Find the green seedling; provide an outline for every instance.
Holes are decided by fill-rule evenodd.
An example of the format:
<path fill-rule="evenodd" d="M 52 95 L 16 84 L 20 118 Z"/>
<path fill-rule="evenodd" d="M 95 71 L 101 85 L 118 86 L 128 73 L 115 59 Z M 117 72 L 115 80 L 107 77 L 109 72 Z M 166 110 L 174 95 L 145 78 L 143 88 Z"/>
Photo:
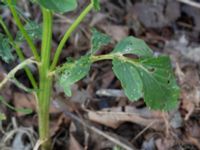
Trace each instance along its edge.
<path fill-rule="evenodd" d="M 57 47 L 56 51 L 52 58 L 50 57 L 52 48 L 52 15 L 55 13 L 65 13 L 77 9 L 77 0 L 34 0 L 34 5 L 39 5 L 41 9 L 43 18 L 40 26 L 33 22 L 23 17 L 19 11 L 16 0 L 3 0 L 4 7 L 9 7 L 15 22 L 19 30 L 16 37 L 14 38 L 8 29 L 2 17 L 0 17 L 0 24 L 6 35 L 0 34 L 0 58 L 7 63 L 11 62 L 14 58 L 13 53 L 14 49 L 21 62 L 2 82 L 1 87 L 5 84 L 6 81 L 11 81 L 19 87 L 27 92 L 34 92 L 37 100 L 37 111 L 38 115 L 39 131 L 41 146 L 43 150 L 49 150 L 51 146 L 50 142 L 49 121 L 49 108 L 51 100 L 53 78 L 57 76 L 57 81 L 67 95 L 71 97 L 71 86 L 75 83 L 83 78 L 88 74 L 93 63 L 99 61 L 108 60 L 112 61 L 112 69 L 115 75 L 120 81 L 125 94 L 130 101 L 136 101 L 141 98 L 143 98 L 147 106 L 152 109 L 156 109 L 168 111 L 177 107 L 177 101 L 179 94 L 179 88 L 176 83 L 169 57 L 167 56 L 154 56 L 152 51 L 143 40 L 131 36 L 123 39 L 115 46 L 111 53 L 100 55 L 97 54 L 101 47 L 107 45 L 112 38 L 92 28 L 91 48 L 88 53 L 77 60 L 68 61 L 60 66 L 57 65 L 61 53 L 66 42 L 69 38 L 74 30 L 79 26 L 81 22 L 93 8 L 97 12 L 100 8 L 99 0 L 92 0 L 88 5 L 71 25 L 64 35 Z M 14 77 L 15 73 L 23 67 L 31 83 L 33 88 L 32 90 L 21 85 Z M 25 60 L 23 52 L 20 48 L 20 43 L 26 41 L 29 46 L 35 60 L 29 59 Z M 32 73 L 28 67 L 31 62 L 37 65 L 39 73 L 39 82 L 37 83 Z M 41 40 L 41 48 L 35 45 L 35 40 Z M 127 56 L 134 55 L 134 59 Z M 25 23 L 22 23 L 22 18 Z"/>

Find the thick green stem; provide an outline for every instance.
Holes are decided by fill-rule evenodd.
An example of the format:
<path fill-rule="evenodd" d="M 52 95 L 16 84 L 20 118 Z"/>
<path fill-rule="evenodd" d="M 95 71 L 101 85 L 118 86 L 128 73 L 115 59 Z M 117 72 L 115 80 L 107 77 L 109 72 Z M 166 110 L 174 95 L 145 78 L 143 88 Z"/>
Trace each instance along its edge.
<path fill-rule="evenodd" d="M 15 48 L 15 50 L 21 62 L 25 60 L 25 58 L 22 51 L 19 46 L 15 43 L 13 38 L 6 25 L 3 20 L 1 16 L 0 17 L 0 23 L 6 34 L 9 39 L 9 40 L 14 48 Z M 25 66 L 24 69 L 34 89 L 37 89 L 37 84 L 33 76 L 33 75 L 27 66 Z"/>
<path fill-rule="evenodd" d="M 77 27 L 85 17 L 90 11 L 93 7 L 93 3 L 90 3 L 79 16 L 69 28 L 63 37 L 59 45 L 58 44 L 58 49 L 57 47 L 56 52 L 52 63 L 50 69 L 52 71 L 54 70 L 58 62 L 59 58 L 59 57 L 64 46 L 66 42 L 71 35 L 72 33 Z"/>
<path fill-rule="evenodd" d="M 39 129 L 40 139 L 42 143 L 42 150 L 49 150 L 51 145 L 50 144 L 49 120 L 49 108 L 51 96 L 52 88 L 52 77 L 51 77 L 48 75 L 50 63 L 51 44 L 52 36 L 52 15 L 50 11 L 44 8 L 42 8 L 43 20 L 43 30 L 42 39 L 41 58 L 41 66 L 39 66 L 40 84 L 39 86 L 40 90 L 38 97 L 39 98 L 38 103 L 39 126 Z"/>
<path fill-rule="evenodd" d="M 37 61 L 40 61 L 40 57 L 39 56 L 36 48 L 33 42 L 25 29 L 21 21 L 20 20 L 20 19 L 15 8 L 15 6 L 13 6 L 12 1 L 13 0 L 8 0 L 8 4 L 14 19 L 16 23 L 16 24 L 21 32 L 22 34 L 25 38 L 28 44 L 29 45 L 34 56 Z"/>

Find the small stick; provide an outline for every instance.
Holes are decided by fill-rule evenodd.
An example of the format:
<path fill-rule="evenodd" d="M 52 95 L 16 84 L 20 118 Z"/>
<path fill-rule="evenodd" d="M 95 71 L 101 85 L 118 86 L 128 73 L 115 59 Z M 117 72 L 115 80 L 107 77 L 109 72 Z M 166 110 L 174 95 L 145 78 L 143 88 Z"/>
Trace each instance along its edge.
<path fill-rule="evenodd" d="M 153 121 L 147 126 L 139 133 L 131 140 L 131 144 L 132 143 L 137 139 L 146 131 L 155 123 L 157 122 L 155 121 Z"/>
<path fill-rule="evenodd" d="M 190 0 L 178 0 L 179 2 L 184 3 L 189 5 L 200 9 L 200 3 L 195 2 Z"/>

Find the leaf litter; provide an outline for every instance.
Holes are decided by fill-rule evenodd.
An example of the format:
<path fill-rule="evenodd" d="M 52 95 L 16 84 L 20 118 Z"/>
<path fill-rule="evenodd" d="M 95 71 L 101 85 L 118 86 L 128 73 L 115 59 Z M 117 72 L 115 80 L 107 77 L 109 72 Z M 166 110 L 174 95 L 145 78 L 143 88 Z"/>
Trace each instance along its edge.
<path fill-rule="evenodd" d="M 72 98 L 66 97 L 63 92 L 57 89 L 58 87 L 54 85 L 54 90 L 53 101 L 58 99 L 65 104 L 64 110 L 56 108 L 52 103 L 53 110 L 51 113 L 51 136 L 54 142 L 54 149 L 67 149 L 69 144 L 72 149 L 95 149 L 100 150 L 106 148 L 113 149 L 117 144 L 110 139 L 117 140 L 129 147 L 140 149 L 200 149 L 199 140 L 200 121 L 199 120 L 199 97 L 200 93 L 199 84 L 199 60 L 198 56 L 199 52 L 198 33 L 198 15 L 194 15 L 192 7 L 174 1 L 166 0 L 158 1 L 156 0 L 148 2 L 144 0 L 140 2 L 132 1 L 126 1 L 116 0 L 118 1 L 102 2 L 103 6 L 101 12 L 104 16 L 95 21 L 94 25 L 112 37 L 115 41 L 119 41 L 128 35 L 136 35 L 146 40 L 153 50 L 154 53 L 161 53 L 170 54 L 173 61 L 173 68 L 176 72 L 177 79 L 181 88 L 180 107 L 171 112 L 150 111 L 145 105 L 142 98 L 137 102 L 129 102 L 124 96 L 121 90 L 121 84 L 116 78 L 112 76 L 113 72 L 108 69 L 112 66 L 109 62 L 99 63 L 95 64 L 88 77 L 77 83 L 72 89 Z M 80 53 L 88 51 L 90 42 L 85 41 L 90 33 L 85 24 L 96 17 L 91 15 L 87 19 L 83 24 L 84 30 L 78 30 L 66 46 L 63 54 L 63 58 L 68 55 L 80 56 L 78 48 L 82 49 Z M 27 98 L 27 94 L 8 83 L 1 93 L 5 94 L 8 102 L 16 107 L 30 108 L 36 111 L 35 104 L 35 99 Z M 36 120 L 37 118 L 34 113 L 29 116 L 23 116 L 4 108 L 6 116 L 13 115 L 17 117 L 17 121 L 20 126 L 27 126 L 37 128 Z M 104 137 L 96 131 L 86 129 L 72 117 L 65 115 L 65 111 L 77 116 L 91 127 L 95 126 L 102 133 L 106 133 L 111 139 Z M 13 142 L 3 147 L 3 149 L 10 148 L 17 142 L 21 147 L 24 141 L 21 137 L 21 131 L 17 136 L 13 137 Z M 3 123 L 3 128 L 7 134 L 12 132 L 12 128 L 6 128 L 11 121 L 11 117 L 7 117 L 8 121 Z M 157 18 L 151 14 L 144 14 L 144 9 L 155 12 Z M 105 89 L 110 94 L 98 94 L 99 89 Z M 73 48 L 74 42 L 87 44 L 82 47 L 78 44 Z M 110 50 L 109 47 L 102 47 L 102 53 Z M 113 89 L 118 90 L 116 95 L 109 91 L 109 89 Z M 195 25 L 187 20 L 191 18 L 195 19 Z M 67 23 L 58 23 L 61 27 L 65 28 Z M 37 16 L 37 8 L 34 8 L 33 15 Z M 179 33 L 184 33 L 186 40 L 181 37 Z M 73 13 L 66 16 L 73 19 Z M 3 130 L 1 134 L 1 139 L 4 139 Z M 37 135 L 35 140 L 29 140 L 36 144 Z M 64 32 L 59 27 L 56 31 Z M 0 68 L 6 68 L 6 64 L 4 64 Z M 27 45 L 23 44 L 24 50 Z M 133 13 L 133 7 L 142 9 L 134 9 Z M 28 129 L 22 128 L 24 132 Z M 14 27 L 13 32 L 17 33 Z M 170 15 L 169 10 L 173 10 Z M 134 26 L 136 21 L 138 26 Z M 116 15 L 118 19 L 114 19 Z M 55 33 L 55 36 L 60 36 Z M 56 39 L 54 42 L 56 46 Z M 108 77 L 104 76 L 106 73 Z M 35 139 L 35 132 L 33 134 Z M 26 2 L 29 7 L 31 6 Z M 123 127 L 122 131 L 119 130 Z M 154 7 L 148 7 L 149 5 Z"/>

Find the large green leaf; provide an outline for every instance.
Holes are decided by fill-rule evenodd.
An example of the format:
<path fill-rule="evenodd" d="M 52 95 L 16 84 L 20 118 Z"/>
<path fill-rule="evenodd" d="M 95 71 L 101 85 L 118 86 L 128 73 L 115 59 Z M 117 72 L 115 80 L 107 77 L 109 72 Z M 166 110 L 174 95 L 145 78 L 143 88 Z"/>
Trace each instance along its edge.
<path fill-rule="evenodd" d="M 25 30 L 26 30 L 30 38 L 34 41 L 40 39 L 41 39 L 42 35 L 42 26 L 33 21 L 29 21 L 25 26 Z M 16 41 L 20 41 L 21 42 L 25 40 L 24 36 L 23 35 L 20 31 L 17 32 Z"/>
<path fill-rule="evenodd" d="M 112 53 L 130 54 L 132 54 L 136 55 L 140 57 L 151 57 L 153 55 L 152 51 L 146 44 L 143 40 L 136 38 L 132 36 L 130 36 L 122 40 L 117 44 Z"/>
<path fill-rule="evenodd" d="M 143 81 L 144 93 L 144 97 L 145 101 L 151 108 L 156 109 L 161 109 L 168 110 L 177 106 L 177 101 L 179 94 L 179 88 L 176 83 L 175 78 L 173 74 L 169 57 L 165 56 L 159 56 L 161 57 L 152 58 L 141 60 L 141 63 L 143 67 L 138 67 L 138 70 Z"/>
<path fill-rule="evenodd" d="M 152 58 L 147 58 L 143 59 L 136 63 L 127 58 L 127 61 L 123 60 L 123 61 L 115 59 L 113 62 L 113 68 L 114 72 L 118 78 L 121 82 L 122 86 L 124 89 L 125 93 L 130 100 L 138 100 L 135 98 L 138 98 L 144 95 L 144 99 L 147 105 L 148 106 L 153 109 L 159 109 L 168 110 L 173 108 L 177 106 L 177 101 L 179 94 L 179 88 L 176 83 L 172 70 L 169 57 L 165 56 L 162 56 L 158 57 Z"/>
<path fill-rule="evenodd" d="M 13 54 L 12 53 L 12 49 L 9 43 L 9 39 L 7 38 L 2 34 L 0 34 L 0 55 L 1 59 L 7 63 L 8 63 L 13 60 L 14 60 Z"/>
<path fill-rule="evenodd" d="M 90 69 L 91 63 L 90 58 L 87 56 L 83 56 L 85 57 L 82 57 L 78 60 L 74 62 L 69 62 L 63 65 L 65 66 L 61 67 L 64 68 L 60 74 L 59 79 L 59 85 L 63 88 L 66 95 L 71 96 L 71 85 L 78 81 L 87 75 Z"/>
<path fill-rule="evenodd" d="M 51 10 L 55 12 L 62 13 L 71 11 L 75 9 L 76 9 L 77 5 L 77 0 L 38 0 L 39 4 L 46 8 L 47 9 Z"/>
<path fill-rule="evenodd" d="M 107 35 L 100 32 L 95 29 L 93 29 L 92 32 L 91 45 L 92 45 L 91 49 L 91 53 L 93 54 L 97 51 L 103 46 L 108 44 L 111 40 L 111 38 Z"/>

